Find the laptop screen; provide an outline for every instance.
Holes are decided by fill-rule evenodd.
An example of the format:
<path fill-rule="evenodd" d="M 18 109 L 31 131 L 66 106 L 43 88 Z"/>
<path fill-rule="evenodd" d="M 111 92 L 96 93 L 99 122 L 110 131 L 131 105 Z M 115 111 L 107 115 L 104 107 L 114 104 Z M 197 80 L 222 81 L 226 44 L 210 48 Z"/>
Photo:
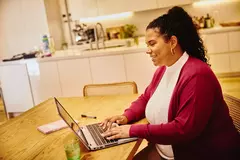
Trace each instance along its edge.
<path fill-rule="evenodd" d="M 80 136 L 80 138 L 82 142 L 85 146 L 87 146 L 87 142 L 86 144 L 85 139 L 79 127 L 79 126 L 73 119 L 70 115 L 60 103 L 56 98 L 55 99 L 54 97 L 57 108 L 59 114 L 62 118 L 75 133 L 76 135 Z"/>

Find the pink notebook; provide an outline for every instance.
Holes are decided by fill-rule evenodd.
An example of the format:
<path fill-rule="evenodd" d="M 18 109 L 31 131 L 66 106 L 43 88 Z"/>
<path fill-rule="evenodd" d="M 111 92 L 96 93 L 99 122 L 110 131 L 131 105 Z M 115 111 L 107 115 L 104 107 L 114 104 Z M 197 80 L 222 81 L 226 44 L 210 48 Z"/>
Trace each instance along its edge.
<path fill-rule="evenodd" d="M 45 134 L 47 134 L 63 129 L 68 127 L 68 125 L 64 122 L 66 121 L 61 120 L 57 120 L 59 121 L 52 122 L 38 127 L 37 129 L 41 132 Z M 76 123 L 79 123 L 77 122 L 79 121 L 75 120 Z"/>

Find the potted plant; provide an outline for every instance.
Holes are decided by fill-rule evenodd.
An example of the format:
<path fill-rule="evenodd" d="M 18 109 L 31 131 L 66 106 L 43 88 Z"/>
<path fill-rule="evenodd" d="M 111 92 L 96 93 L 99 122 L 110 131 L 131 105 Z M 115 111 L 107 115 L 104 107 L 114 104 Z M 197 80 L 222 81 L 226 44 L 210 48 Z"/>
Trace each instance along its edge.
<path fill-rule="evenodd" d="M 135 25 L 131 24 L 126 24 L 124 27 L 124 38 L 133 38 L 134 37 L 134 33 L 137 31 L 137 27 Z"/>

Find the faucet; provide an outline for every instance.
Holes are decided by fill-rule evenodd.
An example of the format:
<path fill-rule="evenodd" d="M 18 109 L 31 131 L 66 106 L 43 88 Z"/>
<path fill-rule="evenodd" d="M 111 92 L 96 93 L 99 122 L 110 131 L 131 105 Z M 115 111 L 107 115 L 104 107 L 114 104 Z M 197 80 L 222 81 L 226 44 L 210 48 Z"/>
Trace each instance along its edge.
<path fill-rule="evenodd" d="M 105 34 L 102 24 L 98 22 L 94 27 L 94 35 L 96 44 L 96 48 L 99 49 L 100 49 L 99 46 L 100 41 L 102 42 L 103 46 L 104 49 L 105 47 Z M 90 40 L 90 48 L 93 49 L 92 44 L 92 40 Z"/>

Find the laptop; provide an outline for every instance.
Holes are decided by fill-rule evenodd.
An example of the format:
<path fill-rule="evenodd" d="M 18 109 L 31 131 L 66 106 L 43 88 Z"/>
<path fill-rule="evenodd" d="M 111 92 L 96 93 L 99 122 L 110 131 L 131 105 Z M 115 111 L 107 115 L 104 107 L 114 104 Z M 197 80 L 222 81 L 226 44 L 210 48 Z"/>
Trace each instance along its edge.
<path fill-rule="evenodd" d="M 112 140 L 108 140 L 100 135 L 105 131 L 99 125 L 99 123 L 92 124 L 88 125 L 80 126 L 77 124 L 66 110 L 56 98 L 54 98 L 57 109 L 60 116 L 66 123 L 76 135 L 85 147 L 89 150 L 97 150 L 106 148 L 122 144 L 130 142 L 135 141 L 139 138 L 136 137 L 126 138 Z"/>

